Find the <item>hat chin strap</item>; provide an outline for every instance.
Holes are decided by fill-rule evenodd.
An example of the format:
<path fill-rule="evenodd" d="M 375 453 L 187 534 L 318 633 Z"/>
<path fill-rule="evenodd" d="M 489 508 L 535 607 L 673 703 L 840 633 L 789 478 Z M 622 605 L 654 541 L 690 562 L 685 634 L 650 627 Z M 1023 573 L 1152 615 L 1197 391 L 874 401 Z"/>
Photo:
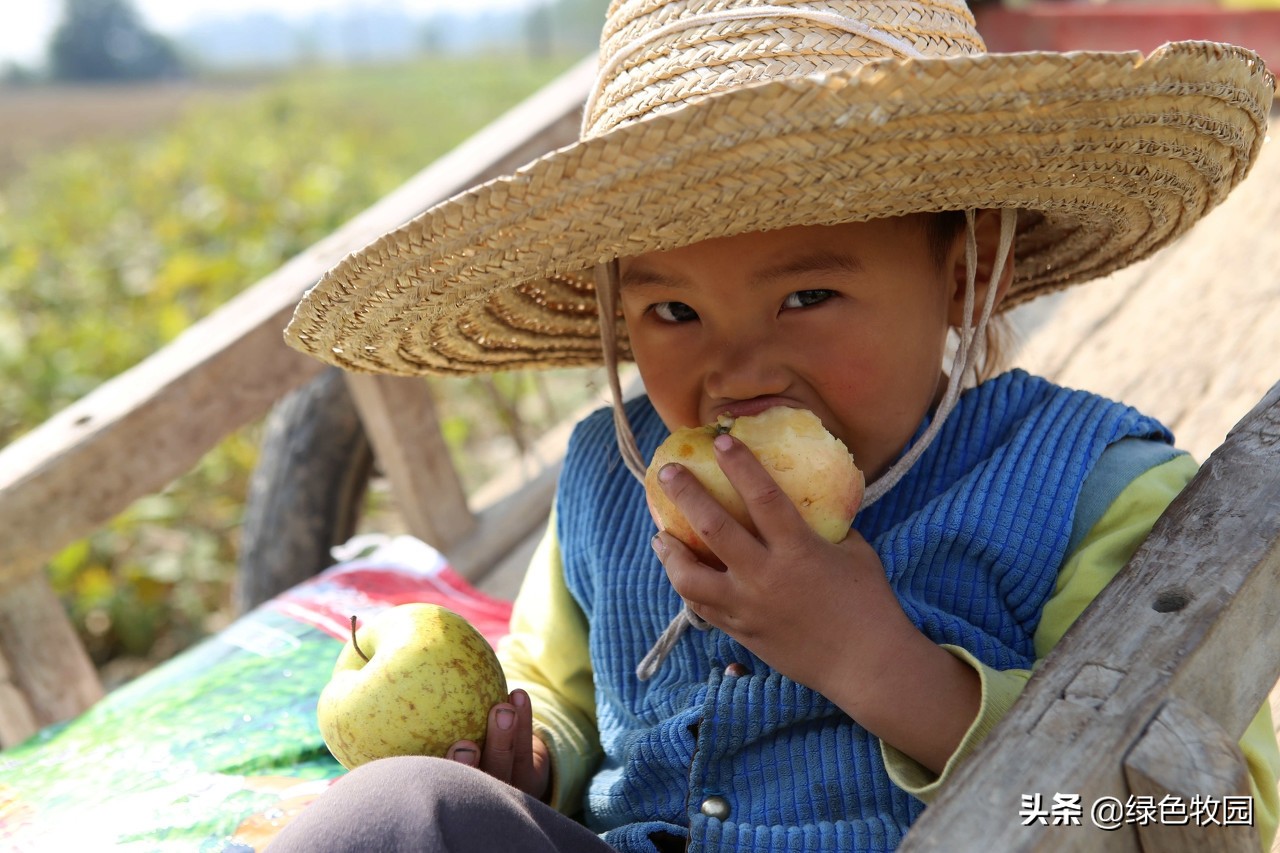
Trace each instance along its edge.
<path fill-rule="evenodd" d="M 977 257 L 975 210 L 966 210 L 966 287 L 963 319 L 945 393 L 924 433 L 887 471 L 866 488 L 861 508 L 869 506 L 881 498 L 906 475 L 935 439 L 957 402 L 965 375 L 982 361 L 986 345 L 985 333 L 994 310 L 997 292 L 1016 232 L 1016 209 L 1001 209 L 999 244 L 978 322 L 973 324 L 973 311 L 976 300 Z M 616 317 L 618 262 L 614 260 L 595 267 L 596 294 L 601 308 L 601 331 L 606 369 L 612 394 L 615 431 L 624 463 L 643 486 L 646 468 L 624 409 L 617 367 L 617 333 L 616 324 L 602 321 L 607 317 Z M 651 678 L 689 627 L 705 630 L 712 625 L 695 613 L 686 602 L 636 667 L 636 677 L 643 682 Z"/>
<path fill-rule="evenodd" d="M 611 393 L 613 419 L 617 441 L 624 464 L 637 480 L 643 485 L 646 474 L 647 465 L 639 449 L 624 408 L 623 397 L 618 369 L 618 345 L 617 326 L 620 277 L 619 261 L 614 259 L 605 263 L 597 264 L 594 270 L 595 291 L 601 320 L 600 327 L 606 373 Z M 613 318 L 609 323 L 605 318 Z"/>
<path fill-rule="evenodd" d="M 974 209 L 966 210 L 966 285 L 963 322 L 958 332 L 958 344 L 948 376 L 946 390 L 929 425 L 922 436 L 883 474 L 867 487 L 862 503 L 863 508 L 875 503 L 903 478 L 933 442 L 958 401 L 965 375 L 983 361 L 986 345 L 986 331 L 993 312 L 1000 281 L 1016 231 L 1016 209 L 1001 209 L 1000 235 L 997 254 L 986 290 L 981 314 L 975 327 L 972 322 L 975 299 L 977 270 L 977 254 Z"/>

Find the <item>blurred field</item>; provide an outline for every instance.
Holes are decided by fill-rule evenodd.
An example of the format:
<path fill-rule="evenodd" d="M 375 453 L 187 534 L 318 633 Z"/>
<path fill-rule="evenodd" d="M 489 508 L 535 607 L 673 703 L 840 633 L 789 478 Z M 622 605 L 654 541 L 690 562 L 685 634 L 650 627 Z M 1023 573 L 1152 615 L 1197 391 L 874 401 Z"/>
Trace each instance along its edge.
<path fill-rule="evenodd" d="M 119 86 L 0 86 L 0 184 L 22 168 L 30 157 L 69 144 L 98 139 L 127 139 L 143 133 L 159 130 L 171 124 L 194 104 L 224 104 L 234 101 L 268 82 L 264 79 L 207 83 L 174 83 Z"/>
<path fill-rule="evenodd" d="M 275 78 L 176 86 L 0 89 L 0 446 L 162 347 L 197 320 L 331 232 L 578 60 L 579 56 L 543 59 L 460 57 L 381 67 L 317 68 Z M 191 471 L 160 492 L 137 502 L 105 527 L 50 559 L 48 575 L 109 687 L 217 630 L 234 616 L 230 601 L 249 475 L 257 461 L 260 427 L 254 424 L 229 436 Z M 596 390 L 582 375 L 539 384 L 517 374 L 435 384 L 446 438 L 468 489 L 516 461 L 517 449 Z M 371 512 L 387 502 L 373 490 Z"/>

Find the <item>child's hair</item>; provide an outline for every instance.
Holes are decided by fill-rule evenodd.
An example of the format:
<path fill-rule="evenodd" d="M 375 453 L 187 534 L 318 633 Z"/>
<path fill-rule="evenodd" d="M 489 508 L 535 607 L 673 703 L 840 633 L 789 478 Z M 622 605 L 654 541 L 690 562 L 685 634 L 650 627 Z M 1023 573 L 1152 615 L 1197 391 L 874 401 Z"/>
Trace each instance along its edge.
<path fill-rule="evenodd" d="M 965 212 L 958 210 L 953 210 L 927 214 L 925 219 L 926 235 L 934 262 L 939 268 L 948 261 L 952 245 L 964 230 L 966 221 Z"/>
<path fill-rule="evenodd" d="M 980 361 L 972 366 L 975 384 L 997 375 L 1007 368 L 1013 330 L 1003 313 L 992 316 L 985 330 L 985 347 Z M 934 262 L 940 267 L 948 261 L 950 250 L 957 238 L 964 232 L 966 220 L 964 211 L 944 211 L 927 215 L 925 224 L 926 236 Z"/>

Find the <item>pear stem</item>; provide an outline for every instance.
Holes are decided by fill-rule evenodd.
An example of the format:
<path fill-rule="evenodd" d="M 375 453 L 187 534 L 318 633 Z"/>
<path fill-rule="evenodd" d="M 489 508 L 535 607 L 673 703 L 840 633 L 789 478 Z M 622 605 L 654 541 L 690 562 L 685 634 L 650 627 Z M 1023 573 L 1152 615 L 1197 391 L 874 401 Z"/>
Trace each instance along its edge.
<path fill-rule="evenodd" d="M 351 638 L 353 647 L 356 652 L 365 662 L 369 662 L 369 657 L 365 655 L 359 646 L 356 638 L 357 616 L 353 614 L 350 618 L 351 622 Z"/>

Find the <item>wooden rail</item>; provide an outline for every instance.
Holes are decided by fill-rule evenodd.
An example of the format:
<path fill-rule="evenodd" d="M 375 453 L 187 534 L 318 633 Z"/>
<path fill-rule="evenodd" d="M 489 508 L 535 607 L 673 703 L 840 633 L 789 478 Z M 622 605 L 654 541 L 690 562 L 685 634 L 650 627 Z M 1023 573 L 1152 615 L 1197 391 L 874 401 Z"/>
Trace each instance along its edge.
<path fill-rule="evenodd" d="M 363 213 L 250 288 L 140 364 L 105 384 L 0 451 L 0 745 L 11 744 L 47 724 L 74 716 L 102 696 L 96 675 L 43 573 L 44 563 L 62 548 L 113 518 L 134 500 L 157 491 L 188 470 L 228 433 L 263 416 L 280 397 L 317 375 L 324 365 L 285 346 L 281 334 L 301 293 L 343 257 L 437 202 L 481 181 L 508 172 L 543 153 L 576 140 L 585 93 L 594 75 L 595 59 L 589 58 L 513 109 Z M 418 454 L 387 470 L 398 500 L 410 508 L 411 533 L 463 549 L 475 570 L 498 557 L 506 540 L 501 536 L 466 545 L 463 530 L 511 532 L 510 526 L 474 521 L 459 487 L 440 491 L 439 464 L 427 465 L 414 444 L 424 438 L 422 429 L 397 412 L 430 412 L 431 403 L 424 382 L 388 383 L 377 377 L 352 377 L 350 382 L 378 451 Z M 393 387 L 396 406 L 378 402 Z M 511 513 L 514 507 L 507 501 L 497 511 Z M 396 442 L 401 433 L 416 441 Z"/>
<path fill-rule="evenodd" d="M 1165 827 L 1122 823 L 1112 832 L 1093 827 L 1088 809 L 1098 798 L 1172 794 L 1182 798 L 1247 794 L 1242 758 L 1235 745 L 1280 674 L 1280 430 L 1280 383 L 1241 421 L 1161 519 L 1127 567 L 1090 606 L 1030 680 L 1023 695 L 912 829 L 900 851 L 1096 851 L 1257 850 L 1256 830 L 1249 826 L 1214 828 L 1211 843 L 1194 837 L 1194 826 L 1175 834 L 1194 846 L 1172 846 Z M 1079 795 L 1085 811 L 1079 825 L 1022 825 L 1023 796 L 1038 797 L 1047 809 L 1059 794 Z M 1213 774 L 1225 755 L 1227 770 Z"/>

